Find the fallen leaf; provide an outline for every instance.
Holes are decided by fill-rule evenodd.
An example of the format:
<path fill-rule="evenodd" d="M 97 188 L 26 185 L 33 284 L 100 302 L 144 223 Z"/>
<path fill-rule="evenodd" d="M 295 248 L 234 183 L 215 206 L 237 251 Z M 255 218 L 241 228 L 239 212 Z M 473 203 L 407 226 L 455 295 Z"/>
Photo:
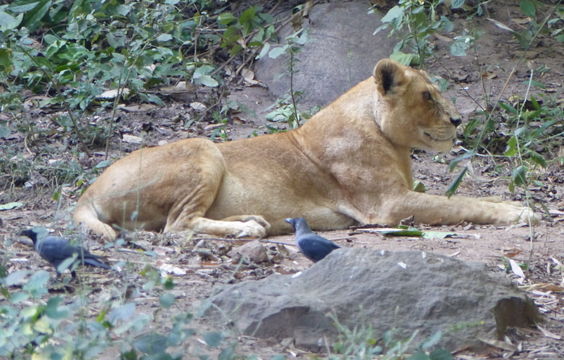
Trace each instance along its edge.
<path fill-rule="evenodd" d="M 155 109 L 157 108 L 157 106 L 152 104 L 139 104 L 126 106 L 122 104 L 117 106 L 118 109 L 127 112 L 143 112 Z"/>
<path fill-rule="evenodd" d="M 564 292 L 564 287 L 559 285 L 548 283 L 535 283 L 524 288 L 529 291 L 536 290 L 538 290 L 548 292 L 548 291 L 553 292 Z"/>
<path fill-rule="evenodd" d="M 526 25 L 530 23 L 531 22 L 531 18 L 527 17 L 522 17 L 524 18 L 512 18 L 511 21 L 519 25 Z"/>
<path fill-rule="evenodd" d="M 364 232 L 379 233 L 386 236 L 418 236 L 416 237 L 422 236 L 423 232 L 421 230 L 414 228 L 400 229 L 402 228 L 383 228 L 379 229 L 360 229 L 357 231 Z"/>
<path fill-rule="evenodd" d="M 518 276 L 522 278 L 525 278 L 525 275 L 522 270 L 518 263 L 512 259 L 508 258 L 508 260 L 510 264 L 512 272 Z"/>
<path fill-rule="evenodd" d="M 499 340 L 482 338 L 478 338 L 478 340 L 486 344 L 503 350 L 510 351 L 514 351 L 516 350 L 516 346 Z"/>
<path fill-rule="evenodd" d="M 514 32 L 515 31 L 506 25 L 496 20 L 491 18 L 487 18 L 487 20 L 491 21 L 496 26 L 501 29 L 506 30 L 512 32 Z"/>
<path fill-rule="evenodd" d="M 127 143 L 136 144 L 141 144 L 143 141 L 144 140 L 140 137 L 132 135 L 124 134 L 122 138 L 123 141 Z"/>
<path fill-rule="evenodd" d="M 424 231 L 422 235 L 423 238 L 428 239 L 432 239 L 434 238 L 439 239 L 443 239 L 449 237 L 456 237 L 457 235 L 456 233 L 452 232 L 431 231 Z"/>
<path fill-rule="evenodd" d="M 545 329 L 542 327 L 538 325 L 536 325 L 538 329 L 542 332 L 545 337 L 554 338 L 552 339 L 561 340 L 562 338 L 562 337 L 549 331 L 550 330 Z"/>
<path fill-rule="evenodd" d="M 489 80 L 497 78 L 497 74 L 496 74 L 492 72 L 486 71 L 481 74 L 481 76 L 483 79 L 487 79 Z"/>
<path fill-rule="evenodd" d="M 106 100 L 110 100 L 115 99 L 118 95 L 119 94 L 122 96 L 127 96 L 130 92 L 131 91 L 127 88 L 122 88 L 124 89 L 114 89 L 105 91 L 101 94 L 96 97 L 96 99 Z"/>
<path fill-rule="evenodd" d="M 515 248 L 511 248 L 513 249 L 509 249 L 503 250 L 504 254 L 504 256 L 508 258 L 512 258 L 522 253 L 523 250 L 521 249 Z"/>
<path fill-rule="evenodd" d="M 212 130 L 218 128 L 224 127 L 226 125 L 224 124 L 209 124 L 204 127 L 204 130 Z"/>
<path fill-rule="evenodd" d="M 255 77 L 255 75 L 253 71 L 249 69 L 245 68 L 244 68 L 241 73 L 245 82 L 251 86 L 260 84 L 259 83 L 259 82 L 254 79 Z"/>
<path fill-rule="evenodd" d="M 195 110 L 199 112 L 203 112 L 207 110 L 207 106 L 202 103 L 198 102 L 192 102 L 191 104 L 190 102 L 190 107 Z"/>
<path fill-rule="evenodd" d="M 161 271 L 169 274 L 178 275 L 186 275 L 187 272 L 185 270 L 170 264 L 163 264 L 158 267 L 158 269 Z"/>
<path fill-rule="evenodd" d="M 1 204 L 0 205 L 0 210 L 10 210 L 18 208 L 23 206 L 25 204 L 21 202 L 9 202 L 11 203 Z"/>

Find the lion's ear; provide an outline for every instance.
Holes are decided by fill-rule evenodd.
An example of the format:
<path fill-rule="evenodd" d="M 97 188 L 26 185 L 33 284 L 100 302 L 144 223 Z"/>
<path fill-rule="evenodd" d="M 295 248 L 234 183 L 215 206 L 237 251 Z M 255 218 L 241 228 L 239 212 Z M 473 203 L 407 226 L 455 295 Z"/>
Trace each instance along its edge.
<path fill-rule="evenodd" d="M 373 76 L 379 92 L 383 95 L 387 95 L 391 93 L 401 93 L 401 92 L 405 86 L 407 80 L 402 65 L 390 59 L 381 59 L 376 65 L 374 69 Z"/>

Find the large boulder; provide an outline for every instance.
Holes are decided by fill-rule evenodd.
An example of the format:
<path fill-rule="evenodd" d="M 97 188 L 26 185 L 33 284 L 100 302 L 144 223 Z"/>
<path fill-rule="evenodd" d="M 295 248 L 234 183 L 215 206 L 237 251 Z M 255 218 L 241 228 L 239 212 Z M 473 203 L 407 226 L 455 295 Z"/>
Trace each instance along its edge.
<path fill-rule="evenodd" d="M 368 14 L 370 1 L 333 1 L 316 5 L 310 10 L 309 19 L 304 19 L 304 26 L 310 38 L 296 56 L 294 83 L 294 91 L 303 91 L 301 104 L 307 107 L 327 105 L 356 84 L 370 76 L 377 61 L 390 56 L 395 42 L 384 32 L 373 35 L 374 30 L 380 25 L 381 14 Z M 271 93 L 278 97 L 288 96 L 290 89 L 290 78 L 288 68 L 288 56 L 281 56 L 275 59 L 266 56 L 255 63 L 255 72 L 258 79 L 267 85 Z M 285 37 L 295 31 L 290 23 L 280 31 L 283 45 Z"/>
<path fill-rule="evenodd" d="M 339 323 L 352 329 L 357 326 L 371 326 L 378 337 L 390 330 L 398 330 L 401 337 L 408 337 L 418 330 L 418 334 L 412 345 L 416 345 L 441 330 L 443 335 L 439 345 L 448 350 L 454 350 L 464 346 L 478 345 L 478 338 L 501 338 L 508 327 L 533 325 L 540 318 L 534 303 L 504 279 L 487 272 L 484 265 L 468 263 L 444 256 L 416 251 L 390 252 L 362 249 L 343 248 L 337 250 L 299 275 L 274 275 L 259 281 L 249 281 L 224 287 L 209 299 L 211 305 L 206 312 L 212 320 L 230 322 L 245 334 L 267 338 L 294 338 L 296 345 L 313 351 L 325 349 L 324 339 L 333 340 L 337 333 L 332 319 L 337 318 Z"/>

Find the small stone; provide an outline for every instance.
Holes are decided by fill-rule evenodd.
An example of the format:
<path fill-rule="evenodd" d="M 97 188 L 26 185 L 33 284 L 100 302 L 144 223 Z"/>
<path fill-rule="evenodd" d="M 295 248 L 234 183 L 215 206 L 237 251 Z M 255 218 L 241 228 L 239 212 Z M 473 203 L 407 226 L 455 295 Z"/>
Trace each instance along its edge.
<path fill-rule="evenodd" d="M 258 264 L 268 262 L 269 260 L 266 249 L 260 241 L 256 240 L 255 241 L 249 242 L 241 246 L 232 249 L 229 253 L 232 259 L 232 263 L 237 263 L 241 262 L 245 264 Z"/>
<path fill-rule="evenodd" d="M 198 102 L 192 102 L 191 104 L 190 102 L 190 107 L 196 111 L 199 112 L 203 112 L 207 110 L 207 106 L 202 103 Z"/>

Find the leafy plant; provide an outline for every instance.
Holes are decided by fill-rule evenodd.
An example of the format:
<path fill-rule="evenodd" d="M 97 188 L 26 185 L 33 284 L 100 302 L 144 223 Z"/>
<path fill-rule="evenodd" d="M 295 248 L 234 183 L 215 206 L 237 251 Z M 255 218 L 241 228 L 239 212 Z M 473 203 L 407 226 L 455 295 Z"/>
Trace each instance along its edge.
<path fill-rule="evenodd" d="M 522 48 L 527 49 L 532 45 L 535 39 L 540 32 L 544 31 L 560 42 L 564 42 L 564 34 L 563 30 L 564 20 L 564 5 L 561 5 L 559 1 L 555 6 L 550 9 L 544 19 L 539 22 L 538 19 L 540 15 L 539 10 L 540 6 L 538 0 L 520 0 L 519 5 L 522 12 L 529 20 L 526 28 L 520 31 L 512 31 L 519 42 Z"/>
<path fill-rule="evenodd" d="M 257 58 L 263 57 L 267 55 L 271 58 L 275 59 L 282 55 L 286 54 L 288 58 L 287 62 L 288 66 L 288 73 L 290 77 L 290 86 L 288 98 L 277 101 L 278 108 L 267 115 L 267 120 L 278 122 L 279 121 L 285 121 L 291 129 L 299 127 L 303 120 L 303 114 L 298 111 L 297 104 L 302 93 L 301 91 L 296 91 L 294 87 L 294 78 L 297 73 L 296 64 L 299 61 L 296 56 L 300 52 L 301 48 L 308 40 L 307 32 L 302 29 L 286 37 L 284 45 L 278 46 L 271 48 L 270 44 L 265 44 Z"/>
<path fill-rule="evenodd" d="M 76 157 L 92 148 L 105 146 L 107 154 L 110 142 L 117 130 L 116 109 L 120 102 L 127 101 L 147 102 L 162 105 L 164 101 L 153 88 L 185 81 L 196 85 L 215 88 L 222 86 L 221 68 L 215 65 L 217 60 L 224 60 L 225 51 L 233 57 L 249 50 L 253 51 L 251 59 L 258 50 L 275 32 L 272 17 L 254 5 L 238 14 L 227 12 L 225 1 L 218 0 L 114 1 L 95 0 L 75 1 L 49 0 L 17 0 L 0 6 L 0 111 L 13 115 L 0 119 L 0 138 L 8 137 L 18 130 L 39 145 L 58 137 L 65 138 L 64 144 L 71 149 L 71 157 Z M 34 106 L 58 114 L 51 119 L 57 126 L 56 132 L 39 127 L 29 115 L 29 102 L 25 99 L 38 94 Z M 24 161 L 1 157 L 0 168 L 10 170 Z M 92 124 L 91 115 L 103 114 L 103 120 Z M 72 183 L 84 179 L 73 169 L 76 178 L 63 180 Z M 27 168 L 20 171 L 7 171 L 13 174 L 37 169 Z M 217 136 L 227 137 L 225 131 Z M 107 117 L 107 108 L 112 111 Z M 9 183 L 14 184 L 12 175 Z"/>
<path fill-rule="evenodd" d="M 263 46 L 276 32 L 275 28 L 273 24 L 274 20 L 271 14 L 261 12 L 262 8 L 258 6 L 252 6 L 241 13 L 239 17 L 234 16 L 234 14 L 230 12 L 221 13 L 218 17 L 218 22 L 223 25 L 227 26 L 221 40 L 221 46 L 228 49 L 231 55 L 235 55 L 247 48 L 258 48 Z"/>
<path fill-rule="evenodd" d="M 81 295 L 70 298 L 59 296 L 50 296 L 47 291 L 51 277 L 47 271 L 16 271 L 8 274 L 4 271 L 0 275 L 0 292 L 6 300 L 0 304 L 0 357 L 14 359 L 43 358 L 97 359 L 108 356 L 107 352 L 119 351 L 121 359 L 185 359 L 186 352 L 181 345 L 194 336 L 202 336 L 208 348 L 219 349 L 222 359 L 233 359 L 236 355 L 234 346 L 227 341 L 223 333 L 215 331 L 199 333 L 191 326 L 194 316 L 189 312 L 175 310 L 175 314 L 165 328 L 158 330 L 154 323 L 159 311 L 174 306 L 175 297 L 166 291 L 173 289 L 174 285 L 170 278 L 162 278 L 157 270 L 147 268 L 142 271 L 147 280 L 143 290 L 158 294 L 160 307 L 151 314 L 141 313 L 134 302 L 121 302 L 118 298 L 104 305 L 95 317 L 88 316 L 83 310 L 97 298 Z M 193 352 L 192 356 L 205 356 Z"/>
<path fill-rule="evenodd" d="M 332 316 L 333 321 L 338 332 L 338 340 L 333 345 L 333 351 L 340 356 L 332 355 L 328 359 L 341 359 L 341 355 L 359 360 L 366 359 L 373 359 L 376 357 L 380 359 L 395 360 L 403 359 L 412 360 L 452 360 L 453 356 L 446 350 L 439 348 L 433 350 L 442 338 L 442 332 L 437 332 L 419 344 L 415 353 L 409 355 L 408 350 L 419 333 L 416 330 L 408 339 L 402 339 L 396 330 L 388 330 L 380 337 L 376 336 L 372 327 L 360 325 L 350 328 L 340 323 L 333 314 Z"/>
<path fill-rule="evenodd" d="M 397 5 L 390 9 L 381 20 L 383 24 L 375 30 L 374 35 L 385 29 L 391 28 L 390 35 L 397 34 L 400 36 L 400 41 L 396 44 L 390 57 L 399 62 L 406 65 L 417 65 L 424 64 L 427 58 L 431 57 L 433 48 L 430 39 L 431 36 L 438 31 L 450 31 L 454 28 L 451 21 L 443 15 L 439 16 L 437 10 L 438 6 L 442 4 L 442 0 L 423 1 L 419 0 L 400 0 Z M 463 5 L 464 1 L 452 1 L 451 8 L 457 8 Z"/>
<path fill-rule="evenodd" d="M 546 167 L 550 157 L 560 145 L 558 141 L 564 134 L 564 110 L 556 104 L 556 99 L 547 97 L 544 101 L 539 101 L 532 95 L 528 100 L 521 100 L 513 102 L 499 102 L 500 111 L 494 116 L 489 116 L 485 113 L 481 113 L 482 117 L 471 119 L 464 129 L 462 136 L 465 145 L 472 149 L 462 156 L 468 158 L 477 154 L 487 154 L 516 160 L 517 164 L 511 172 L 510 190 L 514 191 L 516 187 L 527 187 L 532 170 L 539 167 Z M 462 159 L 459 157 L 450 164 L 454 167 Z"/>

